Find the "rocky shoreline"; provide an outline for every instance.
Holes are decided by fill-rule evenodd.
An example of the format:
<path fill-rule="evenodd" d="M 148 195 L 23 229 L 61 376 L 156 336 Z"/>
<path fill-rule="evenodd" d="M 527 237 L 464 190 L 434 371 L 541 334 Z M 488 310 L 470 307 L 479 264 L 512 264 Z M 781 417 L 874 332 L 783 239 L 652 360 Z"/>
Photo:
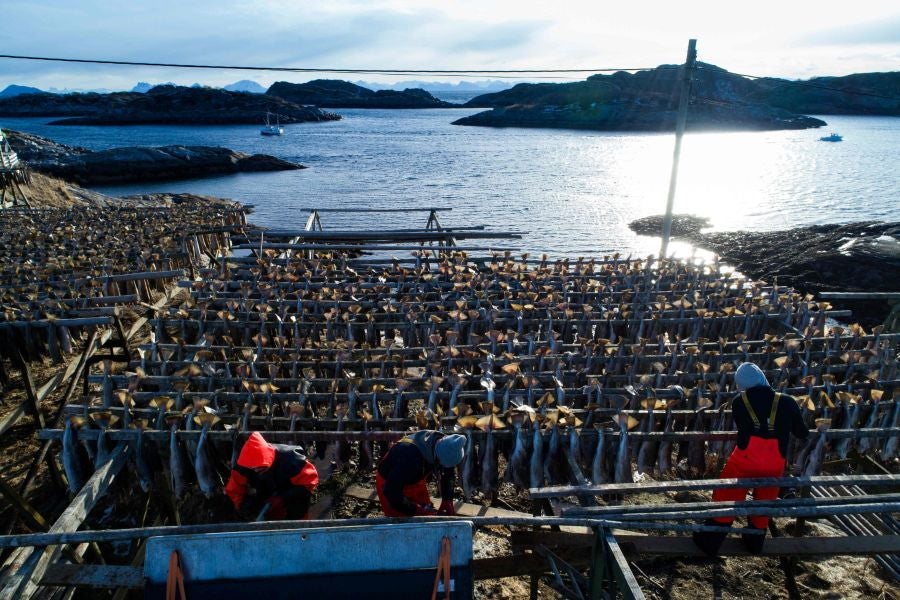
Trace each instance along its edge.
<path fill-rule="evenodd" d="M 729 232 L 703 232 L 708 223 L 704 218 L 678 214 L 673 221 L 672 236 L 715 253 L 749 277 L 792 286 L 804 292 L 814 294 L 825 291 L 900 292 L 900 223 L 868 222 L 809 226 L 780 231 L 762 232 L 737 231 Z M 886 314 L 886 302 L 854 301 L 841 304 L 841 308 L 849 308 L 863 321 L 871 325 L 882 322 Z M 651 216 L 629 223 L 631 230 L 643 235 L 659 236 L 662 228 L 662 216 Z"/>
<path fill-rule="evenodd" d="M 4 130 L 9 142 L 20 158 L 33 170 L 82 185 L 111 184 L 196 178 L 242 172 L 256 172 L 294 170 L 306 167 L 273 156 L 260 154 L 250 155 L 221 147 L 194 146 L 124 147 L 100 151 L 93 151 L 81 147 L 64 145 L 40 136 L 14 131 Z"/>

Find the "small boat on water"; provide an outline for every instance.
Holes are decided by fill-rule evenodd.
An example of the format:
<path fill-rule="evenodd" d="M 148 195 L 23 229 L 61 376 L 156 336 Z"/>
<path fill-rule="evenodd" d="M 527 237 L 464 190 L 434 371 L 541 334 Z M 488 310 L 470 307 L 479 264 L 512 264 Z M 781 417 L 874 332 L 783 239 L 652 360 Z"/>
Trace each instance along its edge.
<path fill-rule="evenodd" d="M 831 142 L 839 142 L 843 140 L 842 136 L 837 133 L 833 132 L 828 136 L 820 137 L 820 141 Z"/>
<path fill-rule="evenodd" d="M 260 130 L 260 134 L 266 136 L 279 136 L 284 134 L 284 127 L 280 125 L 279 116 L 275 113 L 275 123 L 271 124 L 271 113 L 267 111 L 266 116 L 266 122 L 264 127 Z"/>

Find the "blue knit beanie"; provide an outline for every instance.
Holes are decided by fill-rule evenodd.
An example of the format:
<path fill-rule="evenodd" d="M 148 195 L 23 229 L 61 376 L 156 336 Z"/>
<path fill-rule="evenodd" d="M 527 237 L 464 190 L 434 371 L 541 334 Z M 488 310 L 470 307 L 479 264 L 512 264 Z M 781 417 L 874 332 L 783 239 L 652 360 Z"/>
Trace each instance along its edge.
<path fill-rule="evenodd" d="M 735 373 L 734 380 L 738 389 L 742 391 L 754 387 L 763 385 L 768 386 L 768 382 L 763 372 L 754 363 L 745 362 L 739 366 Z"/>
<path fill-rule="evenodd" d="M 442 467 L 447 468 L 455 467 L 462 462 L 465 452 L 465 436 L 458 434 L 452 434 L 444 437 L 437 442 L 435 446 L 435 456 L 438 462 Z"/>

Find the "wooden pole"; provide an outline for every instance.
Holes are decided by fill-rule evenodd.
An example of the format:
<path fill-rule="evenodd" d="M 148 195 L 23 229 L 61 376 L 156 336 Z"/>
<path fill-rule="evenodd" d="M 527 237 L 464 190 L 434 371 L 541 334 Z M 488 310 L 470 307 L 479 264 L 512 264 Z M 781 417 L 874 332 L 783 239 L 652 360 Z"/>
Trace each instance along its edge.
<path fill-rule="evenodd" d="M 682 138 L 684 133 L 686 122 L 688 103 L 690 93 L 691 79 L 696 60 L 696 39 L 689 39 L 686 62 L 682 70 L 683 74 L 679 100 L 672 168 L 663 227 L 660 259 L 667 256 L 669 240 L 671 232 L 672 216 L 680 156 Z"/>

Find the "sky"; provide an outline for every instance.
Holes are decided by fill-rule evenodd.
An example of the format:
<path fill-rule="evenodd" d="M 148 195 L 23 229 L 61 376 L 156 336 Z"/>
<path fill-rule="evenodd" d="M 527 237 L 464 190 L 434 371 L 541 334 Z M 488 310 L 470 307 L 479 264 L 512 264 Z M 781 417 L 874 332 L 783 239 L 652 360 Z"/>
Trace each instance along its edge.
<path fill-rule="evenodd" d="M 815 76 L 900 70 L 900 5 L 894 0 L 853 0 L 724 2 L 645 0 L 641 2 L 578 1 L 404 0 L 126 0 L 119 2 L 92 0 L 5 0 L 0 6 L 0 54 L 134 61 L 316 68 L 387 69 L 467 69 L 637 68 L 684 62 L 688 38 L 697 38 L 698 59 L 739 73 L 805 79 Z M 77 89 L 130 89 L 136 82 L 223 85 L 246 78 L 267 86 L 278 80 L 301 82 L 320 77 L 389 82 L 400 80 L 454 81 L 459 79 L 439 76 L 390 76 L 182 70 L 162 68 L 81 65 L 0 59 L 0 89 L 10 84 Z"/>

